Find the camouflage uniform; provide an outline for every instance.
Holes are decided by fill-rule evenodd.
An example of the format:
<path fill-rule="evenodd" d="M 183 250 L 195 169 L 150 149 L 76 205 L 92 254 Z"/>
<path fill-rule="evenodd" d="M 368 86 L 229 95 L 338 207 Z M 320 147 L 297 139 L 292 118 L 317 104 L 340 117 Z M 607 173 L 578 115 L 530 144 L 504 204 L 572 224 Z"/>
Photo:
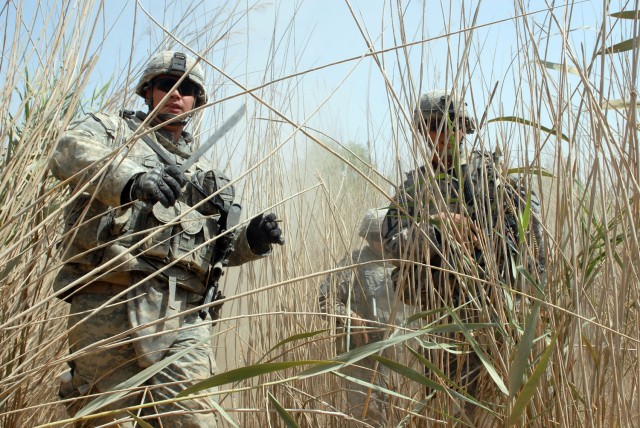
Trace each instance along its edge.
<path fill-rule="evenodd" d="M 513 261 L 521 257 L 530 261 L 521 263 L 541 273 L 544 269 L 545 256 L 539 217 L 540 212 L 538 198 L 517 179 L 501 176 L 496 167 L 496 155 L 484 152 L 473 151 L 465 163 L 447 170 L 435 164 L 431 172 L 425 166 L 407 174 L 407 178 L 399 189 L 389 210 L 383 226 L 386 249 L 391 256 L 419 263 L 403 263 L 394 272 L 394 284 L 401 289 L 405 302 L 421 305 L 424 311 L 447 307 L 456 311 L 456 316 L 464 323 L 496 320 L 480 318 L 485 312 L 481 302 L 502 302 L 500 288 L 464 278 L 487 278 L 489 270 L 506 287 L 516 287 L 512 273 Z M 460 353 L 427 352 L 427 357 L 446 374 L 473 396 L 482 364 L 461 333 L 442 335 L 439 340 L 454 346 Z M 484 252 L 477 249 L 469 251 L 457 243 L 451 232 L 429 217 L 440 213 L 458 214 L 473 221 L 479 228 L 478 232 L 484 239 Z M 519 237 L 518 214 L 531 196 L 532 227 L 525 237 Z M 534 252 L 520 255 L 523 242 L 532 243 Z M 498 218 L 499 213 L 507 213 L 503 218 Z M 535 255 L 536 261 L 531 259 L 531 254 Z M 496 314 L 489 310 L 492 317 Z"/>
<path fill-rule="evenodd" d="M 389 263 L 380 262 L 381 256 L 371 250 L 369 246 L 364 246 L 339 262 L 338 267 L 342 267 L 374 261 L 378 262 L 363 265 L 353 269 L 344 270 L 331 275 L 324 280 L 320 287 L 320 311 L 341 316 L 338 322 L 349 325 L 346 320 L 353 312 L 363 319 L 375 321 L 367 325 L 369 341 L 374 342 L 385 338 L 386 325 L 400 325 L 404 319 L 405 305 L 396 299 L 395 292 L 392 286 L 391 275 L 393 268 Z M 384 396 L 363 386 L 348 381 L 346 402 L 352 415 L 358 419 L 362 417 L 366 404 L 367 412 L 364 421 L 374 426 L 387 426 L 388 405 Z M 387 376 L 380 365 L 369 357 L 342 370 L 343 374 L 388 388 L 386 380 Z M 339 353 L 355 348 L 356 339 L 354 335 L 362 335 L 361 331 L 353 331 L 351 337 L 348 326 L 344 331 L 348 334 L 341 337 L 337 345 Z"/>
<path fill-rule="evenodd" d="M 324 280 L 320 288 L 320 307 L 323 312 L 327 312 L 330 305 L 332 309 L 331 313 L 339 316 L 348 317 L 352 311 L 364 319 L 376 322 L 370 326 L 374 331 L 382 328 L 380 324 L 395 324 L 402 321 L 402 306 L 397 307 L 395 295 L 391 281 L 392 265 L 381 261 L 380 255 L 374 253 L 368 245 L 362 248 L 354 251 L 339 262 L 337 267 L 346 267 L 355 264 L 367 263 L 355 269 L 349 269 L 337 272 Z M 369 334 L 373 341 L 381 340 L 385 333 L 381 331 L 376 331 Z M 329 305 L 334 298 L 335 295 L 335 304 Z M 367 262 L 377 261 L 377 263 L 368 263 Z"/>
<path fill-rule="evenodd" d="M 144 387 L 109 406 L 113 409 L 172 398 L 178 392 L 200 380 L 210 377 L 217 370 L 209 339 L 211 335 L 211 319 L 202 321 L 195 312 L 185 316 L 180 314 L 200 303 L 205 289 L 205 278 L 215 242 L 208 243 L 218 232 L 219 209 L 209 202 L 188 213 L 189 208 L 202 200 L 203 196 L 189 182 L 175 206 L 165 208 L 158 203 L 150 207 L 140 200 L 121 207 L 121 193 L 131 178 L 163 164 L 162 157 L 140 138 L 130 139 L 146 115 L 138 112 L 126 118 L 104 114 L 92 114 L 72 124 L 61 138 L 50 164 L 53 174 L 60 180 L 68 180 L 75 191 L 65 213 L 64 263 L 55 280 L 54 286 L 57 296 L 71 303 L 71 315 L 69 319 L 69 340 L 72 353 L 104 339 L 107 343 L 74 356 L 71 364 L 73 371 L 72 385 L 63 385 L 61 392 L 71 397 L 107 391 L 145 368 L 194 344 L 196 349 L 144 382 Z M 202 398 L 146 409 L 143 415 L 183 410 L 191 413 L 161 416 L 164 426 L 196 427 L 215 426 L 212 398 Z M 176 164 L 181 164 L 195 149 L 192 137 L 185 131 L 178 142 L 173 142 L 172 134 L 161 129 L 149 135 Z M 230 183 L 226 175 L 197 163 L 186 173 L 210 194 Z M 228 265 L 235 266 L 264 256 L 252 252 L 247 241 L 246 228 L 239 228 Z M 89 401 L 76 399 L 68 405 L 72 415 Z M 233 192 L 230 186 L 221 197 L 233 200 Z M 112 347 L 104 346 L 130 340 L 134 341 Z M 105 423 L 108 419 L 93 420 L 90 424 Z M 109 301 L 111 305 L 94 311 Z"/>

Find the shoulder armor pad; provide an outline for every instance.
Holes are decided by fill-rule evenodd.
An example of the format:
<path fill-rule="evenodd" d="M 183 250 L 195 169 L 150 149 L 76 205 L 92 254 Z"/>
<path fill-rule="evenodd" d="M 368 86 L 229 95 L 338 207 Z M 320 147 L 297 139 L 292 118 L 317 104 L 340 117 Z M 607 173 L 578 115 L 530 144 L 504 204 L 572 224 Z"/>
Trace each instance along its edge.
<path fill-rule="evenodd" d="M 118 127 L 118 119 L 116 117 L 112 116 L 102 113 L 89 113 L 90 118 L 91 117 L 103 127 L 107 135 L 109 135 L 112 139 L 116 139 L 115 138 L 116 131 Z"/>

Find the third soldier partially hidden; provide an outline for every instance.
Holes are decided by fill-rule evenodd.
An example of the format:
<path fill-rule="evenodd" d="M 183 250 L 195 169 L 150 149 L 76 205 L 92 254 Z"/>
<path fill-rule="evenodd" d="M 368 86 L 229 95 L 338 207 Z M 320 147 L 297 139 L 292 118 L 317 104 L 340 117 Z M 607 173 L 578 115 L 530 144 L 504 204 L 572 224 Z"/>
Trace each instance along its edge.
<path fill-rule="evenodd" d="M 386 210 L 372 210 L 368 211 L 362 220 L 359 229 L 359 236 L 366 240 L 366 245 L 354 251 L 338 263 L 339 268 L 359 265 L 335 273 L 326 278 L 320 286 L 320 311 L 337 316 L 336 324 L 341 335 L 337 344 L 337 352 L 342 352 L 384 339 L 393 327 L 401 324 L 408 309 L 395 295 L 391 280 L 393 265 L 385 261 L 380 229 Z M 343 408 L 350 416 L 376 427 L 387 427 L 392 420 L 389 400 L 385 395 L 368 386 L 346 381 L 345 385 L 346 395 Z M 341 370 L 343 374 L 360 380 L 387 388 L 391 388 L 388 381 L 389 375 L 372 358 L 366 358 Z M 395 358 L 397 349 L 388 349 L 384 351 L 390 357 Z M 363 426 L 360 422 L 352 426 Z"/>

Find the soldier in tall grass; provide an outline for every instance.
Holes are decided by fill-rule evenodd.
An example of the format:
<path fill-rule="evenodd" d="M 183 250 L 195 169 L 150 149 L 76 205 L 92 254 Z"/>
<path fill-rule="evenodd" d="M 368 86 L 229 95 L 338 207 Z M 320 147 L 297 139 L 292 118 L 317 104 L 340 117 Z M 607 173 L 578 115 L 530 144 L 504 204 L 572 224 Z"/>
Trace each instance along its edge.
<path fill-rule="evenodd" d="M 400 288 L 406 302 L 419 305 L 431 314 L 431 320 L 451 323 L 454 332 L 429 338 L 425 354 L 437 371 L 428 370 L 430 375 L 447 388 L 453 388 L 473 398 L 479 391 L 479 379 L 483 372 L 480 354 L 496 347 L 504 334 L 504 289 L 520 287 L 514 274 L 515 265 L 522 265 L 530 268 L 534 276 L 544 271 L 545 257 L 537 198 L 521 180 L 503 176 L 499 163 L 499 154 L 476 150 L 465 153 L 463 135 L 475 133 L 476 126 L 463 101 L 453 93 L 443 90 L 434 90 L 422 96 L 413 116 L 418 140 L 431 162 L 407 174 L 407 178 L 399 188 L 386 217 L 383 228 L 386 250 L 395 257 L 404 260 L 394 273 L 395 286 Z M 474 329 L 469 323 L 495 323 L 499 328 Z M 532 222 L 525 230 L 520 219 L 525 210 L 529 211 Z"/>
<path fill-rule="evenodd" d="M 384 262 L 384 253 L 381 235 L 381 224 L 387 210 L 370 209 L 363 218 L 358 231 L 359 236 L 367 241 L 365 245 L 353 251 L 338 263 L 341 268 L 356 264 L 361 265 L 328 276 L 321 284 L 319 298 L 320 308 L 322 312 L 338 315 L 337 322 L 345 333 L 338 341 L 338 352 L 345 352 L 358 347 L 384 339 L 390 326 L 401 324 L 405 316 L 405 305 L 396 298 L 391 279 L 393 268 L 390 262 Z M 374 426 L 388 426 L 391 413 L 384 396 L 368 386 L 347 382 L 345 405 L 352 416 Z M 367 358 L 345 368 L 341 371 L 348 376 L 388 388 L 387 380 L 388 376 L 373 359 Z"/>
<path fill-rule="evenodd" d="M 191 135 L 185 131 L 193 109 L 207 103 L 203 69 L 194 59 L 182 53 L 168 51 L 157 54 L 150 60 L 136 88 L 136 93 L 145 99 L 149 112 L 126 112 L 119 116 L 101 113 L 92 114 L 72 124 L 61 138 L 50 164 L 51 171 L 61 180 L 68 180 L 73 190 L 66 210 L 65 263 L 56 278 L 54 286 L 58 297 L 71 303 L 67 334 L 72 355 L 71 370 L 60 390 L 72 416 L 89 401 L 82 396 L 110 392 L 155 364 L 158 368 L 145 377 L 123 397 L 102 407 L 100 411 L 121 409 L 139 404 L 173 399 L 184 388 L 213 375 L 216 371 L 215 358 L 211 345 L 211 315 L 195 310 L 202 302 L 220 228 L 233 203 L 234 193 L 228 177 L 201 160 L 183 173 L 179 167 L 197 147 Z M 157 404 L 139 412 L 154 426 L 211 427 L 217 425 L 211 396 Z M 281 233 L 273 214 L 256 216 L 248 225 L 237 229 L 232 243 L 234 250 L 228 257 L 228 264 L 233 266 L 266 256 L 274 243 L 283 244 Z M 82 426 L 94 426 L 125 417 L 126 413 L 115 411 L 109 415 L 83 422 Z M 132 422 L 121 422 L 119 426 L 131 426 Z M 153 132 L 148 132 L 151 126 L 159 127 Z"/>

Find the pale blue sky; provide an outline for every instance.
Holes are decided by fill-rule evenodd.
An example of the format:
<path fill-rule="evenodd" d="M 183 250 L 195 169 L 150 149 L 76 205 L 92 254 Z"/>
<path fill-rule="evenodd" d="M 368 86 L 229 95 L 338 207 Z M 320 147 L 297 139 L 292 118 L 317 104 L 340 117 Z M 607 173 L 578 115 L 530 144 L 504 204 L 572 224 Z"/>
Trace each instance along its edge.
<path fill-rule="evenodd" d="M 388 83 L 400 97 L 399 104 L 409 110 L 415 97 L 429 88 L 450 86 L 464 45 L 464 37 L 473 36 L 468 71 L 458 80 L 457 87 L 468 86 L 467 99 L 481 116 L 494 83 L 498 82 L 498 88 L 487 117 L 527 113 L 514 108 L 519 83 L 528 88 L 529 83 L 518 68 L 527 62 L 515 31 L 524 31 L 521 23 L 508 19 L 517 15 L 512 2 L 499 0 L 469 1 L 403 1 L 400 12 L 396 4 L 378 0 L 317 0 L 295 1 L 291 0 L 223 2 L 167 1 L 140 0 L 138 6 L 133 1 L 111 0 L 106 2 L 104 19 L 99 20 L 96 40 L 105 40 L 100 49 L 100 58 L 89 85 L 89 90 L 114 76 L 116 86 L 124 83 L 133 45 L 133 66 L 138 69 L 162 40 L 162 32 L 142 9 L 199 52 L 227 30 L 230 36 L 215 46 L 207 58 L 245 86 L 254 87 L 274 79 L 362 55 L 367 52 L 366 44 L 348 7 L 350 3 L 358 20 L 377 50 L 401 44 L 397 13 L 402 13 L 405 37 L 408 42 L 431 39 L 425 43 L 379 55 Z M 390 138 L 394 121 L 389 119 L 390 100 L 383 73 L 371 57 L 319 69 L 277 85 L 270 99 L 293 120 L 324 131 L 343 141 L 372 142 L 381 147 Z M 581 45 L 589 55 L 593 49 L 597 27 L 602 20 L 603 2 L 585 1 L 556 7 L 556 16 L 569 22 L 569 43 L 580 54 Z M 214 83 L 208 88 L 215 99 L 242 91 L 205 64 L 205 70 Z M 546 51 L 539 54 L 550 61 L 560 62 L 562 37 L 552 34 L 549 45 L 536 41 Z M 548 28 L 549 14 L 541 11 L 529 17 L 541 27 L 531 27 L 537 38 L 540 34 L 540 28 Z M 533 0 L 526 3 L 526 11 L 533 12 L 549 8 L 543 0 Z M 478 14 L 475 31 L 443 36 L 469 26 L 477 7 Z M 23 1 L 26 18 L 32 15 L 35 2 Z M 625 3 L 615 2 L 608 12 L 625 9 Z M 230 101 L 222 107 L 230 112 L 240 103 Z M 193 34 L 209 25 L 211 29 L 198 39 Z M 226 114 L 217 106 L 212 112 L 219 119 Z M 255 101 L 245 98 L 249 108 L 255 107 Z M 190 6 L 189 18 L 180 20 Z M 484 131 L 490 134 L 492 125 L 488 125 Z M 527 93 L 518 96 L 521 102 Z"/>

